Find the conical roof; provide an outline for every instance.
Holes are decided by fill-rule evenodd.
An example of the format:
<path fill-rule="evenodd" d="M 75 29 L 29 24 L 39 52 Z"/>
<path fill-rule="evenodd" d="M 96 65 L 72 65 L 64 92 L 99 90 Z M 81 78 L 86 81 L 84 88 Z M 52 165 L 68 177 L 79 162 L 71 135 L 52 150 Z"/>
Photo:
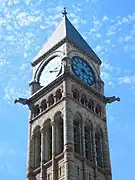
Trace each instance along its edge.
<path fill-rule="evenodd" d="M 62 20 L 56 28 L 52 35 L 46 42 L 43 46 L 43 48 L 39 51 L 38 55 L 34 58 L 34 61 L 38 59 L 46 53 L 56 45 L 60 42 L 66 38 L 68 40 L 72 42 L 78 46 L 81 50 L 90 55 L 94 55 L 99 62 L 99 63 L 101 62 L 100 60 L 88 44 L 83 38 L 80 34 L 72 24 L 69 20 L 65 14 Z"/>

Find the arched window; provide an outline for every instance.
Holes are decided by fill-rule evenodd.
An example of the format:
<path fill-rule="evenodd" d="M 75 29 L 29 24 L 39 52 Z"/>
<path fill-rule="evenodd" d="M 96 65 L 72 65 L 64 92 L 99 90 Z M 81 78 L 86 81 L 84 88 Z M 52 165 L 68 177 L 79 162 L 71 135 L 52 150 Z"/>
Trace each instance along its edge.
<path fill-rule="evenodd" d="M 44 135 L 43 142 L 44 150 L 43 159 L 45 162 L 49 161 L 52 157 L 52 132 L 51 119 L 46 119 L 43 125 L 43 137 Z"/>
<path fill-rule="evenodd" d="M 78 101 L 79 101 L 79 92 L 75 89 L 73 92 L 73 98 Z"/>
<path fill-rule="evenodd" d="M 87 159 L 91 161 L 93 161 L 93 139 L 92 132 L 93 130 L 92 125 L 85 125 L 84 129 L 85 141 L 85 154 Z"/>
<path fill-rule="evenodd" d="M 97 105 L 95 109 L 96 114 L 100 116 L 101 116 L 101 109 L 100 105 Z"/>
<path fill-rule="evenodd" d="M 39 114 L 40 114 L 40 109 L 38 103 L 35 107 L 34 105 L 33 114 L 34 118 L 35 117 Z"/>
<path fill-rule="evenodd" d="M 75 119 L 73 123 L 74 129 L 74 151 L 79 154 L 81 154 L 81 147 L 80 149 L 81 145 L 81 139 L 80 126 L 80 122 L 76 120 Z"/>
<path fill-rule="evenodd" d="M 97 161 L 97 165 L 100 167 L 103 167 L 103 135 L 101 130 L 102 129 L 98 127 L 97 126 L 95 135 L 96 147 L 96 152 L 97 158 L 96 156 Z"/>
<path fill-rule="evenodd" d="M 64 141 L 63 128 L 63 120 L 61 117 L 59 124 L 59 142 L 60 140 L 59 145 L 59 153 L 63 152 L 64 146 Z"/>
<path fill-rule="evenodd" d="M 50 106 L 54 104 L 54 98 L 53 94 L 51 94 L 48 99 L 48 105 Z"/>
<path fill-rule="evenodd" d="M 40 109 L 41 107 L 41 112 L 47 109 L 47 103 L 45 99 L 41 102 Z"/>
<path fill-rule="evenodd" d="M 62 94 L 61 89 L 58 89 L 56 92 L 56 101 L 58 101 L 62 98 Z"/>
<path fill-rule="evenodd" d="M 33 133 L 33 159 L 34 165 L 33 163 L 34 167 L 34 168 L 38 168 L 40 166 L 41 156 L 41 139 L 40 126 L 39 126 L 37 127 L 36 127 Z"/>
<path fill-rule="evenodd" d="M 81 103 L 86 106 L 87 104 L 87 99 L 85 95 L 84 94 L 81 98 Z"/>
<path fill-rule="evenodd" d="M 93 111 L 94 111 L 94 103 L 91 99 L 88 103 L 88 108 Z"/>
<path fill-rule="evenodd" d="M 47 144 L 48 150 L 48 160 L 52 159 L 52 130 L 51 123 L 48 127 L 48 134 L 47 138 L 48 142 Z"/>

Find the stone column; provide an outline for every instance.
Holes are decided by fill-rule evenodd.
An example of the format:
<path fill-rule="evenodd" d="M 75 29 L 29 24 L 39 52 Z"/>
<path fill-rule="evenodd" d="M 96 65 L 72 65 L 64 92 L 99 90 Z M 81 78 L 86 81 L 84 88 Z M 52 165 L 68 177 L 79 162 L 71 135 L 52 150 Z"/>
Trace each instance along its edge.
<path fill-rule="evenodd" d="M 41 131 L 41 166 L 40 164 L 41 168 L 41 180 L 43 180 L 45 176 L 44 171 L 44 153 L 45 151 L 44 146 L 45 148 L 44 143 L 44 128 L 41 128 L 40 133 Z"/>
<path fill-rule="evenodd" d="M 27 155 L 27 166 L 26 179 L 28 180 L 32 179 L 30 177 L 32 173 L 32 157 L 33 159 L 32 154 L 32 143 L 31 128 L 31 123 L 29 123 L 28 128 L 28 145 L 27 150 L 28 148 Z M 30 113 L 29 116 L 30 118 Z"/>
<path fill-rule="evenodd" d="M 52 122 L 51 120 L 52 132 L 52 180 L 55 180 L 56 178 L 56 168 L 55 161 L 56 147 L 55 149 L 56 145 L 56 137 L 55 139 L 56 134 L 55 129 L 56 131 L 54 119 Z"/>
<path fill-rule="evenodd" d="M 94 172 L 94 180 L 98 180 L 97 173 L 97 160 L 96 156 L 97 158 L 96 148 L 96 144 L 95 135 L 96 127 L 93 127 L 92 135 L 93 139 L 93 161 L 95 165 Z"/>
<path fill-rule="evenodd" d="M 82 130 L 81 129 L 82 137 L 82 143 L 81 141 L 82 147 L 82 155 L 84 156 L 83 169 L 83 178 L 84 180 L 88 180 L 88 172 L 86 171 L 88 171 L 86 167 L 86 158 L 85 145 L 85 135 L 84 130 L 85 124 L 83 120 L 82 122 L 81 128 Z"/>
<path fill-rule="evenodd" d="M 73 155 L 74 149 L 74 144 L 73 139 L 74 141 L 73 128 L 73 115 L 71 110 L 67 109 L 67 106 L 65 101 L 65 109 L 63 111 L 63 119 L 64 135 L 64 155 L 65 171 L 65 180 L 74 180 L 74 164 L 73 159 L 74 153 Z"/>
<path fill-rule="evenodd" d="M 105 127 L 103 137 L 103 157 L 104 167 L 106 170 L 106 180 L 112 180 L 111 168 L 110 159 L 109 147 L 108 138 L 107 126 L 105 122 Z"/>

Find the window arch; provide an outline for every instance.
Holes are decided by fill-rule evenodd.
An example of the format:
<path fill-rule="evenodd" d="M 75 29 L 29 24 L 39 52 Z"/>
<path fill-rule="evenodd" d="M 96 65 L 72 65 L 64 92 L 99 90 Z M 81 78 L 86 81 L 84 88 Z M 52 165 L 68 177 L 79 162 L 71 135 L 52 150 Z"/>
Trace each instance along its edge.
<path fill-rule="evenodd" d="M 75 89 L 73 92 L 73 98 L 78 101 L 79 101 L 79 94 L 78 90 Z"/>
<path fill-rule="evenodd" d="M 97 105 L 95 109 L 96 114 L 100 116 L 101 116 L 101 109 L 100 105 Z"/>
<path fill-rule="evenodd" d="M 46 131 L 48 131 L 47 136 L 47 140 L 48 154 L 48 160 L 52 159 L 52 128 L 51 124 L 48 125 L 48 130 Z"/>
<path fill-rule="evenodd" d="M 87 124 L 89 125 L 85 125 L 84 128 L 85 142 L 85 154 L 87 159 L 91 161 L 93 161 L 93 133 L 92 135 L 93 131 L 92 124 Z"/>
<path fill-rule="evenodd" d="M 82 119 L 79 113 L 75 115 L 75 118 L 73 122 L 74 136 L 74 151 L 79 154 L 81 154 L 81 121 Z"/>
<path fill-rule="evenodd" d="M 50 106 L 54 104 L 54 98 L 53 94 L 51 94 L 48 99 L 48 105 Z"/>
<path fill-rule="evenodd" d="M 36 117 L 39 113 L 40 115 L 40 109 L 38 104 L 34 106 L 33 111 L 33 116 Z"/>
<path fill-rule="evenodd" d="M 41 108 L 41 112 L 47 109 L 47 103 L 45 99 L 43 100 L 42 101 L 40 107 Z"/>
<path fill-rule="evenodd" d="M 82 95 L 81 99 L 81 103 L 86 106 L 87 104 L 87 99 L 85 95 Z"/>
<path fill-rule="evenodd" d="M 55 125 L 56 131 L 56 138 L 55 136 L 56 142 L 56 153 L 59 154 L 63 152 L 64 146 L 64 135 L 63 124 L 63 120 L 61 111 L 58 111 L 54 116 Z"/>
<path fill-rule="evenodd" d="M 97 126 L 95 135 L 96 147 L 96 153 L 97 157 L 96 155 L 97 162 L 97 164 L 99 167 L 103 167 L 103 136 L 102 131 L 100 127 L 98 127 Z"/>
<path fill-rule="evenodd" d="M 44 144 L 44 152 L 43 157 L 46 163 L 48 161 L 52 158 L 52 132 L 51 119 L 46 119 L 43 125 L 43 131 L 44 139 L 43 144 L 44 142 L 43 146 Z"/>
<path fill-rule="evenodd" d="M 94 103 L 91 99 L 88 103 L 88 108 L 94 112 Z"/>
<path fill-rule="evenodd" d="M 59 153 L 63 152 L 64 144 L 64 140 L 63 127 L 63 119 L 61 118 L 59 122 L 59 142 L 60 140 L 59 145 L 60 145 L 59 148 Z"/>
<path fill-rule="evenodd" d="M 56 101 L 60 100 L 62 98 L 62 94 L 61 89 L 58 89 L 56 92 Z"/>
<path fill-rule="evenodd" d="M 33 138 L 32 136 L 33 140 L 32 138 L 33 142 L 33 160 L 34 164 L 33 162 L 34 168 L 38 168 L 40 166 L 41 156 L 41 139 L 40 126 L 37 126 L 33 132 Z"/>

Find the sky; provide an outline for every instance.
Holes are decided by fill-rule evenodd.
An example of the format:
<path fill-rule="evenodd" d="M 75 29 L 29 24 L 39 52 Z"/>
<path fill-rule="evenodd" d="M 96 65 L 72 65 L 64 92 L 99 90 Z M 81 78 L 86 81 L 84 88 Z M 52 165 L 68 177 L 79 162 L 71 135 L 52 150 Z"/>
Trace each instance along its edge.
<path fill-rule="evenodd" d="M 26 172 L 27 142 L 28 112 L 27 107 L 18 104 L 16 105 L 12 102 L 19 97 L 29 97 L 29 85 L 32 75 L 32 71 L 31 62 L 37 54 L 47 39 L 61 20 L 61 13 L 64 7 L 66 7 L 68 12 L 68 17 L 92 48 L 102 60 L 101 75 L 105 83 L 105 96 L 118 96 L 121 98 L 121 102 L 116 102 L 107 106 L 107 119 L 112 168 L 113 180 L 134 180 L 135 178 L 134 170 L 135 166 L 135 129 L 134 131 L 135 121 L 134 115 L 135 109 L 135 51 L 135 4 L 134 0 L 125 1 L 121 0 L 71 0 L 66 1 L 62 0 L 0 0 L 0 121 L 1 125 L 0 132 L 0 180 L 24 180 Z"/>

